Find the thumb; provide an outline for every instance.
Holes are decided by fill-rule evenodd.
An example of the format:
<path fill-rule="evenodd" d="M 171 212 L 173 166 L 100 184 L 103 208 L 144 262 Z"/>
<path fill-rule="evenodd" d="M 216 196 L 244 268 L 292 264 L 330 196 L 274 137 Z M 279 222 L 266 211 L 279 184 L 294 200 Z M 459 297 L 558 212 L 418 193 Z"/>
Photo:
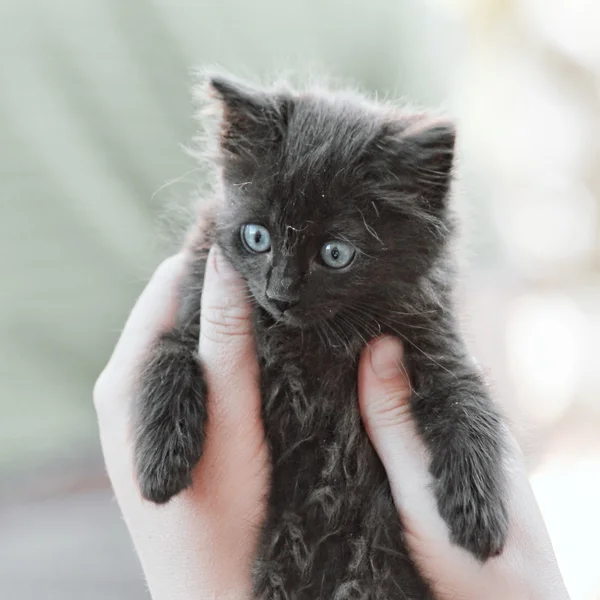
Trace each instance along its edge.
<path fill-rule="evenodd" d="M 393 489 L 397 480 L 402 482 L 402 492 L 407 489 L 406 483 L 407 471 L 412 471 L 411 480 L 418 479 L 428 476 L 428 463 L 426 449 L 416 430 L 411 414 L 410 405 L 412 390 L 407 371 L 403 364 L 403 347 L 399 340 L 393 337 L 385 336 L 374 341 L 363 353 L 359 367 L 359 401 L 363 420 L 369 436 L 386 470 Z"/>
<path fill-rule="evenodd" d="M 443 540 L 447 538 L 446 528 L 439 516 L 431 489 L 433 480 L 429 472 L 429 455 L 412 418 L 410 406 L 412 391 L 407 371 L 403 364 L 403 346 L 396 338 L 386 336 L 376 340 L 366 348 L 362 355 L 359 367 L 359 400 L 362 417 L 370 439 L 384 465 L 396 506 L 402 517 L 407 534 L 407 540 L 411 546 L 427 544 L 426 540 Z"/>
<path fill-rule="evenodd" d="M 202 299 L 199 350 L 208 389 L 208 420 L 206 428 L 206 440 L 202 460 L 194 475 L 194 493 L 199 494 L 210 488 L 212 500 L 232 531 L 237 530 L 242 550 L 245 536 L 253 537 L 262 518 L 264 492 L 267 487 L 267 468 L 268 457 L 260 411 L 259 372 L 252 329 L 252 320 L 247 288 L 243 280 L 227 260 L 218 246 L 212 246 L 207 260 Z"/>
<path fill-rule="evenodd" d="M 363 417 L 374 445 L 383 444 L 386 437 L 398 435 L 398 430 L 403 428 L 410 419 L 409 404 L 411 389 L 407 373 L 402 363 L 403 357 L 403 347 L 398 339 L 386 336 L 375 340 L 367 349 L 363 355 L 359 371 L 360 404 Z"/>
<path fill-rule="evenodd" d="M 244 419 L 259 412 L 258 377 L 258 368 L 254 341 L 252 333 L 251 309 L 247 300 L 248 293 L 245 283 L 224 256 L 218 246 L 213 246 L 207 259 L 204 286 L 202 293 L 201 320 L 199 350 L 214 409 L 218 411 L 222 417 L 226 416 L 235 420 Z"/>
<path fill-rule="evenodd" d="M 251 332 L 251 314 L 250 307 L 247 301 L 247 289 L 245 283 L 226 258 L 219 247 L 214 245 L 211 249 L 207 258 L 201 310 L 201 330 L 200 349 L 223 352 L 227 346 L 227 353 L 248 350 L 252 343 Z"/>

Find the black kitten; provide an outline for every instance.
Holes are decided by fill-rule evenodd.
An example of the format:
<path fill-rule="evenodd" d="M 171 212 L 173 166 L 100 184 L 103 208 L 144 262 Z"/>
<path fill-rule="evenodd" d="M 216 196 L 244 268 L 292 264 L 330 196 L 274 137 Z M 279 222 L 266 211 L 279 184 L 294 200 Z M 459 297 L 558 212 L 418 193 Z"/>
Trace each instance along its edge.
<path fill-rule="evenodd" d="M 213 228 L 189 249 L 189 271 L 181 289 L 181 306 L 174 328 L 157 340 L 143 373 L 137 407 L 136 465 L 142 493 L 148 499 L 161 504 L 191 484 L 190 472 L 202 455 L 207 391 L 197 354 L 200 301 L 207 246 L 215 240 L 246 281 L 255 301 L 255 335 L 260 364 L 264 422 L 272 464 L 268 511 L 255 561 L 255 597 L 266 600 L 427 599 L 433 595 L 409 558 L 385 472 L 361 425 L 357 397 L 357 359 L 368 340 L 384 332 L 402 338 L 413 388 L 411 411 L 429 449 L 439 511 L 450 527 L 453 540 L 483 560 L 501 552 L 507 529 L 503 465 L 503 425 L 458 332 L 451 296 L 452 279 L 446 253 L 452 230 L 448 207 L 455 138 L 453 125 L 422 114 L 409 114 L 347 94 L 257 89 L 217 76 L 208 85 L 222 112 L 219 139 L 222 192 Z"/>

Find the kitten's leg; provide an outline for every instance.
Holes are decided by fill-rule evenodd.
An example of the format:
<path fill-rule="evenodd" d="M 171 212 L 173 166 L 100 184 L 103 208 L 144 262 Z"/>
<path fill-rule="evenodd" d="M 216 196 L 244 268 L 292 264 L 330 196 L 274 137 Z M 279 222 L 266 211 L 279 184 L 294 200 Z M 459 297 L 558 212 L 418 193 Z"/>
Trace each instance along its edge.
<path fill-rule="evenodd" d="M 431 353 L 427 358 L 413 347 L 407 352 L 414 379 L 415 392 L 412 399 L 412 409 L 417 425 L 431 452 L 431 472 L 435 480 L 435 492 L 440 513 L 449 526 L 452 541 L 468 550 L 482 561 L 501 553 L 505 542 L 508 527 L 505 453 L 506 439 L 505 425 L 488 394 L 481 376 L 462 351 L 457 359 L 456 348 L 447 354 L 440 352 L 434 356 L 434 348 L 430 348 Z"/>
<path fill-rule="evenodd" d="M 173 328 L 161 334 L 152 347 L 141 373 L 135 407 L 134 423 L 135 439 L 135 465 L 139 484 L 143 497 L 156 503 L 164 503 L 191 484 L 191 474 L 202 453 L 207 412 L 206 405 L 207 390 L 197 351 L 199 337 L 201 290 L 203 282 L 206 252 L 198 252 L 188 262 L 187 272 L 180 286 L 179 297 L 180 304 Z"/>

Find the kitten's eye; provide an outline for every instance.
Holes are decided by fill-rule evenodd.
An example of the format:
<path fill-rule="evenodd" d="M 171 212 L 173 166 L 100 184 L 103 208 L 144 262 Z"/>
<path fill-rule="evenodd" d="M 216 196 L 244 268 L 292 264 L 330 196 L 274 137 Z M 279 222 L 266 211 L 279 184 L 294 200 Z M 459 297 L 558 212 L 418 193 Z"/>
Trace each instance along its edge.
<path fill-rule="evenodd" d="M 255 224 L 244 224 L 241 229 L 241 237 L 244 244 L 248 250 L 257 253 L 263 253 L 268 251 L 271 247 L 271 241 L 269 232 L 265 227 Z"/>
<path fill-rule="evenodd" d="M 348 266 L 352 261 L 356 252 L 355 248 L 351 244 L 341 241 L 329 241 L 322 248 L 320 254 L 322 260 L 325 265 L 332 268 L 339 269 Z"/>

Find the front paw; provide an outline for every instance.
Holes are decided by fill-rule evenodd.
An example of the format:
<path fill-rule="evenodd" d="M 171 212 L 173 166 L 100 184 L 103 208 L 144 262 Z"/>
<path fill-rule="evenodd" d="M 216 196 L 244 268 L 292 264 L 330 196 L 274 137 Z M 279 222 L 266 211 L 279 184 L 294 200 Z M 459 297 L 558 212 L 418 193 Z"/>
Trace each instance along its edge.
<path fill-rule="evenodd" d="M 186 440 L 176 426 L 166 425 L 160 428 L 150 428 L 139 432 L 139 436 L 135 446 L 135 466 L 141 495 L 146 499 L 158 504 L 163 504 L 167 502 L 174 496 L 190 486 L 192 482 L 191 475 L 194 466 L 200 458 L 202 449 L 202 439 Z"/>
<path fill-rule="evenodd" d="M 201 367 L 196 357 L 183 345 L 166 338 L 161 340 L 152 353 L 142 374 L 137 405 L 135 450 L 134 457 L 139 487 L 143 497 L 158 504 L 166 503 L 174 496 L 191 485 L 193 469 L 201 457 L 204 439 L 204 429 L 206 418 L 206 390 Z"/>
<path fill-rule="evenodd" d="M 508 518 L 505 493 L 504 476 L 501 465 L 485 453 L 464 448 L 446 452 L 443 458 L 433 462 L 432 471 L 436 479 L 435 490 L 440 514 L 449 526 L 452 542 L 468 550 L 477 558 L 482 561 L 501 554 L 505 544 L 508 528 Z"/>

